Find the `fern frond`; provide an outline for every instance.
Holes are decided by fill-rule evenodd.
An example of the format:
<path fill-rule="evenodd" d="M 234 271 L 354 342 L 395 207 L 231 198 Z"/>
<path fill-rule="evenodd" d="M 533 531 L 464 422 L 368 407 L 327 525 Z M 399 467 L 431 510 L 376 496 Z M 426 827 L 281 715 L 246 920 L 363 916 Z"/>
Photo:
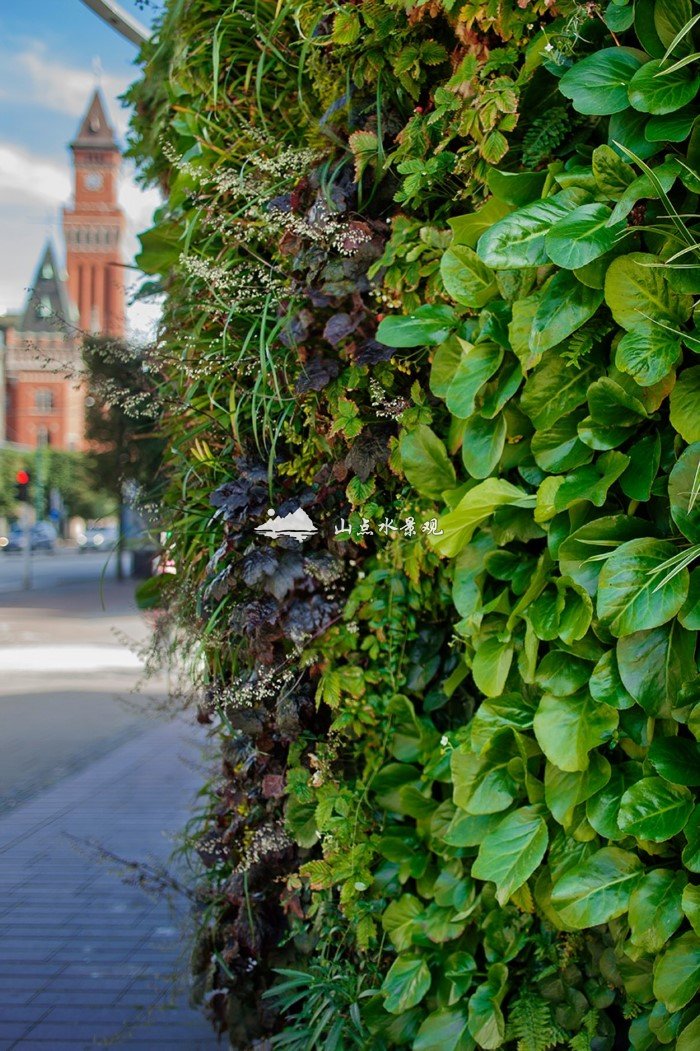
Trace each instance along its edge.
<path fill-rule="evenodd" d="M 517 1042 L 517 1051 L 545 1051 L 556 1046 L 560 1039 L 560 1033 L 552 1018 L 550 1007 L 546 1001 L 538 994 L 526 988 L 518 994 L 512 1005 L 508 1017 L 506 1038 Z"/>

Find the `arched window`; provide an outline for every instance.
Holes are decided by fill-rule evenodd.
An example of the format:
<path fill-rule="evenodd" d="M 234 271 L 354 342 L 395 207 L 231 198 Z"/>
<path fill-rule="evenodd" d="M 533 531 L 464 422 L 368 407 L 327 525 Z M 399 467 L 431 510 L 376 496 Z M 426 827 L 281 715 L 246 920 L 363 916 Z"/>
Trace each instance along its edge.
<path fill-rule="evenodd" d="M 38 412 L 52 412 L 55 406 L 54 395 L 50 389 L 38 389 L 35 394 L 35 407 Z"/>
<path fill-rule="evenodd" d="M 42 295 L 35 306 L 35 313 L 37 318 L 47 318 L 51 316 L 52 310 L 50 297 L 46 295 Z"/>

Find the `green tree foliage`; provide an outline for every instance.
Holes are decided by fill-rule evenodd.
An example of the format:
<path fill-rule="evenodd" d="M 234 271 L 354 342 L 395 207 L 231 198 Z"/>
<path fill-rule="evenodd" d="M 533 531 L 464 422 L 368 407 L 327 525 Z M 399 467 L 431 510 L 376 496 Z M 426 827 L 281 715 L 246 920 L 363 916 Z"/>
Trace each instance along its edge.
<path fill-rule="evenodd" d="M 164 451 L 164 440 L 158 429 L 161 405 L 158 387 L 159 377 L 150 370 L 148 362 L 140 351 L 123 342 L 103 337 L 88 337 L 83 343 L 83 364 L 86 384 L 89 394 L 85 419 L 85 437 L 92 447 L 90 458 L 93 476 L 98 487 L 109 493 L 118 514 L 119 526 L 118 551 L 123 547 L 123 512 L 126 496 L 125 485 L 147 486 L 152 498 L 158 493 L 158 476 Z M 116 566 L 121 577 L 121 559 Z"/>
<path fill-rule="evenodd" d="M 66 514 L 79 516 L 88 519 L 98 518 L 114 512 L 115 505 L 109 490 L 103 487 L 96 475 L 91 454 L 66 451 L 49 448 L 44 455 L 46 459 L 44 469 L 51 488 L 59 493 Z M 19 508 L 15 500 L 15 476 L 19 467 L 27 470 L 34 479 L 37 475 L 35 451 L 18 452 L 12 449 L 1 449 L 0 454 L 0 514 L 10 518 L 17 515 Z"/>
<path fill-rule="evenodd" d="M 178 575 L 162 584 L 162 599 L 187 630 L 199 677 L 200 713 L 221 740 L 222 772 L 193 839 L 206 868 L 206 912 L 193 963 L 200 993 L 236 1048 L 268 1035 L 279 1046 L 440 1049 L 690 1047 L 697 1034 L 700 976 L 696 875 L 700 870 L 696 764 L 700 729 L 696 644 L 700 587 L 697 278 L 697 34 L 691 0 L 615 0 L 607 6 L 537 3 L 268 3 L 229 5 L 197 0 L 167 7 L 160 38 L 145 49 L 146 78 L 130 92 L 138 110 L 134 152 L 169 191 L 168 204 L 143 238 L 141 264 L 169 289 L 164 341 L 171 401 L 165 418 L 174 482 L 167 497 Z M 269 509 L 307 509 L 318 531 L 304 546 L 255 533 Z M 254 1007 L 277 969 L 280 974 L 276 1016 Z"/>

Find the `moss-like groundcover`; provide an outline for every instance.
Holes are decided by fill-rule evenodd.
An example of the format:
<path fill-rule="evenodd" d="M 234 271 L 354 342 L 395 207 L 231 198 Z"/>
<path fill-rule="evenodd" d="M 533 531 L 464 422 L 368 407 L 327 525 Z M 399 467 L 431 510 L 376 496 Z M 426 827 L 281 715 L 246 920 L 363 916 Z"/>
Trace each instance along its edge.
<path fill-rule="evenodd" d="M 132 88 L 134 154 L 168 199 L 143 241 L 142 268 L 161 278 L 167 294 L 163 341 L 171 484 L 165 512 L 177 571 L 148 585 L 146 597 L 168 609 L 178 650 L 192 655 L 201 714 L 220 742 L 221 774 L 207 787 L 194 841 L 203 862 L 201 928 L 192 958 L 198 996 L 235 1048 L 468 1050 L 475 1048 L 694 1049 L 700 1047 L 700 681 L 695 651 L 700 612 L 700 338 L 693 316 L 698 276 L 698 6 L 690 0 L 559 0 L 354 0 L 170 0 L 157 37 L 144 49 L 144 78 Z M 302 507 L 318 531 L 304 541 L 256 532 L 271 508 L 282 517 Z"/>

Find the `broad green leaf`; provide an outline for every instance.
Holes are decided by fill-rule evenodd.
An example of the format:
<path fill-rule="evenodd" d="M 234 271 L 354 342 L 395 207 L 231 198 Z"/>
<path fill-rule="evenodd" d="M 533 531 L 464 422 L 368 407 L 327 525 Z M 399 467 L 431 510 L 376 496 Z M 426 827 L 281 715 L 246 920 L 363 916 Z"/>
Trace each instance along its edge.
<path fill-rule="evenodd" d="M 684 32 L 694 12 L 691 0 L 663 0 L 654 4 L 654 27 L 661 43 L 665 49 L 669 49 L 677 41 L 671 52 L 674 56 L 686 54 L 693 49 L 692 44 L 692 36 L 689 31 Z"/>
<path fill-rule="evenodd" d="M 648 758 L 655 768 L 658 774 L 668 781 L 677 785 L 692 786 L 700 786 L 700 745 L 693 739 L 668 736 L 655 738 L 648 752 Z"/>
<path fill-rule="evenodd" d="M 481 408 L 480 415 L 486 419 L 493 420 L 507 405 L 520 386 L 523 378 L 522 370 L 519 362 L 508 356 L 498 374 L 490 381 L 486 385 L 480 393 Z"/>
<path fill-rule="evenodd" d="M 682 108 L 694 99 L 700 87 L 700 77 L 689 65 L 664 74 L 669 64 L 657 58 L 648 62 L 635 73 L 628 85 L 629 100 L 633 107 L 640 112 L 658 115 L 671 113 Z"/>
<path fill-rule="evenodd" d="M 692 306 L 691 296 L 681 296 L 670 289 L 660 270 L 654 265 L 659 261 L 655 256 L 643 253 L 632 253 L 613 260 L 606 274 L 605 289 L 605 300 L 618 324 L 629 331 L 640 328 L 651 319 L 676 325 L 687 320 Z"/>
<path fill-rule="evenodd" d="M 507 727 L 517 730 L 531 729 L 534 712 L 534 707 L 518 694 L 505 694 L 498 697 L 483 701 L 475 714 L 470 727 L 470 738 L 473 748 L 478 751 L 486 747 L 497 732 Z"/>
<path fill-rule="evenodd" d="M 462 343 L 456 335 L 452 335 L 436 349 L 432 361 L 429 384 L 431 392 L 437 397 L 444 399 L 450 384 L 460 362 L 463 350 Z"/>
<path fill-rule="evenodd" d="M 682 358 L 679 338 L 661 327 L 647 323 L 625 333 L 618 344 L 615 357 L 615 365 L 620 371 L 632 376 L 640 386 L 650 386 L 664 378 Z"/>
<path fill-rule="evenodd" d="M 489 967 L 487 981 L 479 986 L 469 999 L 468 1010 L 468 1021 L 470 1033 L 480 1048 L 489 1050 L 500 1047 L 505 1037 L 505 1021 L 500 1008 L 500 1003 L 505 993 L 508 970 L 503 963 L 495 963 Z"/>
<path fill-rule="evenodd" d="M 700 631 L 700 567 L 693 569 L 690 573 L 690 580 L 688 596 L 684 605 L 679 614 L 678 618 L 683 627 L 692 632 Z"/>
<path fill-rule="evenodd" d="M 600 574 L 597 601 L 598 618 L 617 637 L 660 626 L 676 615 L 684 603 L 688 590 L 688 575 L 685 569 L 670 580 L 665 580 L 665 569 L 658 569 L 676 553 L 675 546 L 669 542 L 644 538 L 623 543 L 605 562 Z"/>
<path fill-rule="evenodd" d="M 693 544 L 700 544 L 700 442 L 696 442 L 685 449 L 671 471 L 669 478 L 668 491 L 672 517 L 681 532 Z"/>
<path fill-rule="evenodd" d="M 587 523 L 576 530 L 560 544 L 558 555 L 561 573 L 571 577 L 584 587 L 590 595 L 594 595 L 597 589 L 598 579 L 603 565 L 602 561 L 590 561 L 594 556 L 607 553 L 629 540 L 648 535 L 649 524 L 643 520 L 623 515 L 613 515 L 595 519 Z"/>
<path fill-rule="evenodd" d="M 477 846 L 481 843 L 485 835 L 496 826 L 501 819 L 501 813 L 473 815 L 457 808 L 442 839 L 448 845 L 459 848 Z"/>
<path fill-rule="evenodd" d="M 525 883 L 539 865 L 544 855 L 548 841 L 548 832 L 541 808 L 529 806 L 519 809 L 507 815 L 495 830 L 487 835 L 481 845 L 476 859 L 472 867 L 472 876 L 477 879 L 494 882 L 497 888 L 497 900 L 504 906 L 514 892 Z"/>
<path fill-rule="evenodd" d="M 544 352 L 560 343 L 574 332 L 593 316 L 603 301 L 603 290 L 588 288 L 577 280 L 574 275 L 565 271 L 561 271 L 554 275 L 545 287 L 543 296 L 538 305 L 532 325 L 530 337 L 530 348 L 537 353 Z"/>
<path fill-rule="evenodd" d="M 443 535 L 430 535 L 429 539 L 431 544 L 439 554 L 450 557 L 455 556 L 470 540 L 475 529 L 492 515 L 496 508 L 505 505 L 529 508 L 534 506 L 535 498 L 503 479 L 495 479 L 489 478 L 470 489 L 453 510 L 442 517 L 439 521 L 439 528 Z"/>
<path fill-rule="evenodd" d="M 515 301 L 512 306 L 512 319 L 508 327 L 508 335 L 512 349 L 519 361 L 524 374 L 533 368 L 539 363 L 541 355 L 532 351 L 529 344 L 532 322 L 544 292 L 540 290 L 535 293 L 524 298 Z"/>
<path fill-rule="evenodd" d="M 508 808 L 517 795 L 518 787 L 511 770 L 514 754 L 511 732 L 496 734 L 483 754 L 479 755 L 461 748 L 454 749 L 450 756 L 453 785 L 453 798 L 456 806 L 472 814 L 493 814 Z"/>
<path fill-rule="evenodd" d="M 692 795 L 686 787 L 673 785 L 658 777 L 645 777 L 629 788 L 622 798 L 618 819 L 619 828 L 626 834 L 635 836 L 639 839 L 654 842 L 664 842 L 680 832 L 686 824 L 694 805 Z"/>
<path fill-rule="evenodd" d="M 563 479 L 554 497 L 554 507 L 557 512 L 563 511 L 582 501 L 589 501 L 598 507 L 602 507 L 606 500 L 609 489 L 628 467 L 629 458 L 620 452 L 609 452 L 597 458 L 594 463 L 582 466 L 572 471 Z"/>
<path fill-rule="evenodd" d="M 500 641 L 497 637 L 492 637 L 479 645 L 472 661 L 472 675 L 477 688 L 488 697 L 499 697 L 503 692 L 512 661 L 514 649 L 512 643 Z"/>
<path fill-rule="evenodd" d="M 695 366 L 683 370 L 671 394 L 670 403 L 670 417 L 672 425 L 686 442 L 693 443 L 700 441 L 700 414 L 698 410 L 700 394 L 700 366 Z"/>
<path fill-rule="evenodd" d="M 546 199 L 529 204 L 515 212 L 510 213 L 494 225 L 481 236 L 477 246 L 478 256 L 492 269 L 514 269 L 544 265 L 549 260 L 545 248 L 545 236 L 554 222 L 563 217 L 590 198 L 584 190 L 571 189 L 562 191 Z"/>
<path fill-rule="evenodd" d="M 481 479 L 488 477 L 500 461 L 507 435 L 507 425 L 505 416 L 501 414 L 492 419 L 485 418 L 481 415 L 472 416 L 467 422 L 464 431 L 462 445 L 462 456 L 464 465 L 471 477 Z"/>
<path fill-rule="evenodd" d="M 589 362 L 582 363 L 579 367 L 567 364 L 562 355 L 556 352 L 550 352 L 544 355 L 540 364 L 527 379 L 521 395 L 520 407 L 539 431 L 550 427 L 563 416 L 569 414 L 585 402 L 589 385 L 595 377 L 595 367 Z"/>
<path fill-rule="evenodd" d="M 694 884 L 688 884 L 683 888 L 682 899 L 682 911 L 689 921 L 693 929 L 696 934 L 700 933 L 700 885 Z"/>
<path fill-rule="evenodd" d="M 641 776 L 641 765 L 634 763 L 624 763 L 612 767 L 608 783 L 586 802 L 586 817 L 592 828 L 600 835 L 609 840 L 619 840 L 624 838 L 617 821 L 622 797 L 627 789 Z"/>
<path fill-rule="evenodd" d="M 420 494 L 438 499 L 442 492 L 456 486 L 456 477 L 453 465 L 449 459 L 443 443 L 428 426 L 422 424 L 401 437 L 399 445 L 402 466 L 407 479 Z"/>
<path fill-rule="evenodd" d="M 493 196 L 516 207 L 520 207 L 540 198 L 547 176 L 547 171 L 518 172 L 514 173 L 490 169 L 487 176 L 487 184 Z"/>
<path fill-rule="evenodd" d="M 629 919 L 632 943 L 650 953 L 658 953 L 670 938 L 683 920 L 683 912 L 681 906 L 682 893 L 687 882 L 685 874 L 667 869 L 656 869 L 645 875 L 632 892 L 629 905 Z"/>
<path fill-rule="evenodd" d="M 661 41 L 655 26 L 654 11 L 656 4 L 656 0 L 636 0 L 635 7 L 635 21 L 634 26 L 637 37 L 645 51 L 653 57 L 661 57 L 665 51 L 665 46 Z"/>
<path fill-rule="evenodd" d="M 659 434 L 655 433 L 644 437 L 628 450 L 630 461 L 620 480 L 620 486 L 622 490 L 629 499 L 641 502 L 647 502 L 650 498 L 653 485 L 660 465 L 661 445 Z"/>
<path fill-rule="evenodd" d="M 656 199 L 660 198 L 659 185 L 664 192 L 668 192 L 675 182 L 678 174 L 678 167 L 669 161 L 657 165 L 653 170 L 653 179 L 646 173 L 635 179 L 625 190 L 620 197 L 613 211 L 610 222 L 613 224 L 621 221 L 630 213 L 637 202 L 643 199 Z M 641 156 L 635 148 L 634 153 Z M 646 121 L 646 117 L 641 119 Z"/>
<path fill-rule="evenodd" d="M 543 658 L 537 668 L 535 681 L 538 687 L 545 692 L 559 696 L 567 696 L 577 692 L 588 682 L 591 676 L 591 665 L 589 661 L 577 658 L 568 653 L 558 650 L 550 650 Z"/>
<path fill-rule="evenodd" d="M 418 928 L 417 921 L 423 911 L 423 905 L 415 896 L 404 893 L 401 897 L 389 904 L 382 916 L 382 926 L 385 932 L 389 934 L 391 942 L 398 951 L 403 951 L 411 945 Z"/>
<path fill-rule="evenodd" d="M 622 160 L 612 148 L 606 145 L 602 145 L 593 150 L 592 161 L 592 170 L 599 191 L 610 199 L 616 200 L 635 179 L 634 169 L 629 164 Z"/>
<path fill-rule="evenodd" d="M 656 961 L 654 969 L 654 994 L 664 1005 L 669 1012 L 679 1011 L 694 998 L 700 988 L 700 938 L 693 932 L 688 932 L 676 938 Z"/>
<path fill-rule="evenodd" d="M 618 237 L 625 229 L 624 224 L 608 225 L 612 213 L 610 208 L 600 203 L 584 204 L 564 218 L 556 222 L 545 238 L 545 246 L 550 259 L 558 266 L 571 270 L 584 266 L 612 249 Z"/>
<path fill-rule="evenodd" d="M 397 348 L 406 348 L 441 344 L 446 340 L 457 325 L 457 320 L 451 307 L 430 304 L 419 307 L 413 314 L 406 316 L 392 316 L 384 318 L 377 329 L 376 339 L 387 346 Z"/>
<path fill-rule="evenodd" d="M 431 1012 L 423 1021 L 412 1046 L 412 1051 L 472 1051 L 476 1046 L 469 1032 L 467 1021 L 467 1009 L 457 1004 L 450 1007 L 439 1008 Z"/>
<path fill-rule="evenodd" d="M 531 440 L 531 451 L 538 466 L 549 474 L 566 472 L 589 462 L 593 456 L 593 451 L 581 442 L 578 435 L 578 425 L 581 419 L 581 413 L 571 413 L 558 419 L 548 428 L 536 431 Z"/>
<path fill-rule="evenodd" d="M 634 5 L 621 6 L 612 0 L 605 9 L 604 19 L 606 24 L 611 31 L 615 33 L 624 31 L 632 25 L 634 21 Z"/>
<path fill-rule="evenodd" d="M 593 613 L 593 604 L 585 589 L 569 578 L 563 578 L 556 583 L 558 587 L 564 594 L 564 605 L 559 618 L 559 637 L 566 645 L 573 645 L 585 636 L 591 624 Z"/>
<path fill-rule="evenodd" d="M 493 196 L 485 205 L 476 211 L 449 219 L 448 223 L 453 233 L 453 244 L 466 245 L 472 248 L 475 247 L 481 235 L 511 211 L 512 207 Z"/>
<path fill-rule="evenodd" d="M 462 340 L 462 355 L 447 392 L 446 403 L 449 410 L 460 419 L 467 419 L 474 413 L 477 394 L 483 386 L 497 370 L 503 358 L 503 349 L 495 343 L 487 342 L 471 344 Z"/>
<path fill-rule="evenodd" d="M 695 873 L 700 873 L 700 808 L 696 807 L 688 821 L 683 831 L 687 842 L 685 847 L 682 852 L 682 859 L 683 863 L 688 870 Z"/>
<path fill-rule="evenodd" d="M 430 989 L 431 977 L 427 964 L 423 958 L 416 955 L 402 954 L 394 961 L 387 974 L 381 988 L 386 997 L 384 1005 L 386 1010 L 393 1014 L 399 1014 L 420 1003 Z"/>
<path fill-rule="evenodd" d="M 605 923 L 627 912 L 631 894 L 643 876 L 643 867 L 638 857 L 617 847 L 604 847 L 589 858 L 566 872 L 555 884 L 552 891 L 552 904 L 566 924 L 576 929 L 583 929 Z"/>
<path fill-rule="evenodd" d="M 590 115 L 610 115 L 626 109 L 629 105 L 627 86 L 632 77 L 641 66 L 643 60 L 639 52 L 627 48 L 615 47 L 602 49 L 578 62 L 566 72 L 559 82 L 559 91 L 567 98 L 571 99 L 575 110 L 580 113 Z"/>
<path fill-rule="evenodd" d="M 650 158 L 661 149 L 660 144 L 648 141 L 645 134 L 648 121 L 648 116 L 633 109 L 629 108 L 611 116 L 608 125 L 608 145 L 622 153 L 623 148 L 630 150 L 636 156 L 643 160 Z"/>
<path fill-rule="evenodd" d="M 696 114 L 691 106 L 689 108 L 667 114 L 650 117 L 647 123 L 645 133 L 647 139 L 651 142 L 658 142 L 663 143 L 684 141 L 690 133 L 696 118 Z"/>
<path fill-rule="evenodd" d="M 594 419 L 603 423 L 614 423 L 616 417 L 622 424 L 636 426 L 639 422 L 639 417 L 646 418 L 648 414 L 640 392 L 638 397 L 636 387 L 633 393 L 630 389 L 634 384 L 625 383 L 625 377 L 619 377 L 619 382 L 609 376 L 603 376 L 589 387 L 588 400 L 591 415 Z"/>
<path fill-rule="evenodd" d="M 606 651 L 597 663 L 590 676 L 589 689 L 592 696 L 600 703 L 604 703 L 619 710 L 629 709 L 635 702 L 634 698 L 627 692 L 620 676 L 615 650 L 611 649 Z"/>
<path fill-rule="evenodd" d="M 472 248 L 465 245 L 456 244 L 447 249 L 441 259 L 440 272 L 445 290 L 451 298 L 461 305 L 476 308 L 483 306 L 498 292 L 493 273 L 481 260 Z"/>
<path fill-rule="evenodd" d="M 658 715 L 669 717 L 684 681 L 695 674 L 694 665 L 695 636 L 674 620 L 660 627 L 631 634 L 619 639 L 617 645 L 617 658 L 620 675 L 625 687 L 649 716 Z"/>
<path fill-rule="evenodd" d="M 700 1044 L 700 1016 L 693 1019 L 679 1034 L 675 1047 L 675 1051 L 696 1051 Z"/>
<path fill-rule="evenodd" d="M 570 772 L 562 771 L 551 763 L 547 763 L 545 771 L 545 802 L 555 820 L 567 828 L 572 824 L 574 808 L 600 791 L 610 779 L 611 769 L 609 762 L 598 752 L 593 752 L 588 769 L 584 771 Z"/>
<path fill-rule="evenodd" d="M 545 694 L 541 699 L 533 722 L 536 739 L 546 757 L 561 770 L 570 772 L 586 770 L 589 764 L 589 752 L 594 748 L 610 740 L 618 724 L 618 712 L 609 706 L 595 701 L 586 690 L 571 696 L 561 697 Z"/>

